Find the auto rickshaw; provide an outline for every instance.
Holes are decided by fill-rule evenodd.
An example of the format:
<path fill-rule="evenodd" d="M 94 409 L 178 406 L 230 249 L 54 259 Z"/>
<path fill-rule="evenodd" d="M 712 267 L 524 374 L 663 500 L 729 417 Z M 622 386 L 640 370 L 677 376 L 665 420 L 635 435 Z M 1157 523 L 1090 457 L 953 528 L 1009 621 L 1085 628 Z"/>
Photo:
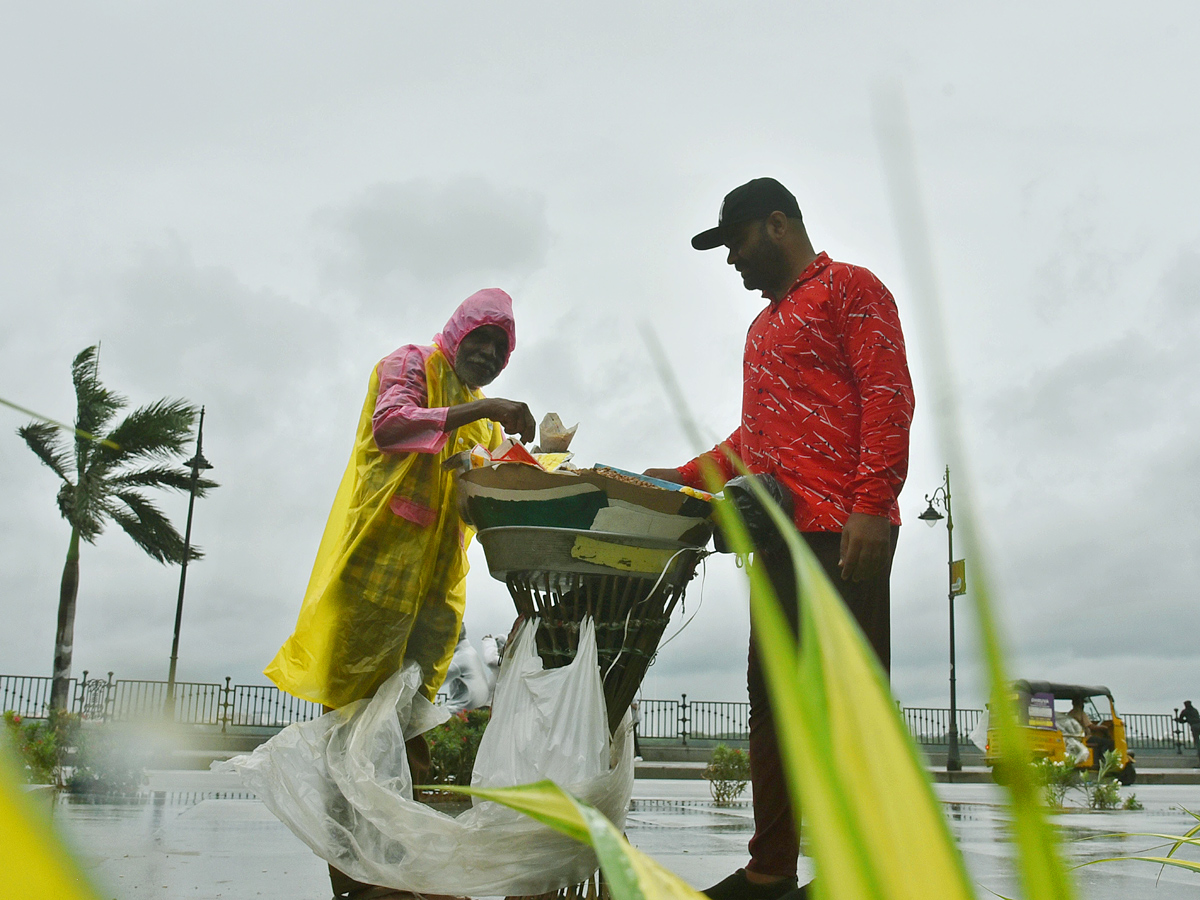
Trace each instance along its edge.
<path fill-rule="evenodd" d="M 1115 776 L 1122 785 L 1132 785 L 1137 777 L 1133 754 L 1129 752 L 1124 723 L 1117 714 L 1111 691 L 1107 687 L 1064 684 L 1051 682 L 1018 680 L 1012 684 L 1020 725 L 1025 728 L 1034 759 L 1048 759 L 1055 762 L 1069 761 L 1081 769 L 1098 769 L 1106 750 L 1114 750 L 1119 756 Z M 988 725 L 985 763 L 994 768 L 1000 758 L 996 730 Z M 1069 704 L 1071 710 L 1055 710 L 1056 701 Z M 1101 703 L 1103 713 L 1096 705 L 1096 698 L 1105 698 Z"/>

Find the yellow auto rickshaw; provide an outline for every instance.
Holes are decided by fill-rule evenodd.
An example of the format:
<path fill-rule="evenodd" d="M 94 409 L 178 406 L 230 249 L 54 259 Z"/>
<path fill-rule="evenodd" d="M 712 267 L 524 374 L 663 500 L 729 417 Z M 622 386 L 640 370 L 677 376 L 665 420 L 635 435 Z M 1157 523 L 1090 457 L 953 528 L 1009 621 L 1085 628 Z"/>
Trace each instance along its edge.
<path fill-rule="evenodd" d="M 1118 716 L 1111 692 L 1107 687 L 1064 684 L 1051 682 L 1018 680 L 1012 684 L 1020 723 L 1025 729 L 1034 758 L 1060 762 L 1067 761 L 1082 769 L 1098 769 L 1104 754 L 1111 749 L 1118 754 L 1118 762 L 1114 774 L 1122 785 L 1132 785 L 1137 777 L 1133 754 L 1129 752 L 1124 722 Z M 996 730 L 988 725 L 985 763 L 994 768 L 1000 757 Z"/>

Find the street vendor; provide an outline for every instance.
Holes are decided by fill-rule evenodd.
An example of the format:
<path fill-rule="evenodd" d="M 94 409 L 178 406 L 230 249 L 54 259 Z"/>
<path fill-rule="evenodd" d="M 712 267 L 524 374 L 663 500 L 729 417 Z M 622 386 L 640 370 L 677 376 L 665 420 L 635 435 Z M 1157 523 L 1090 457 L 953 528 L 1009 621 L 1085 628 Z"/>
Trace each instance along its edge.
<path fill-rule="evenodd" d="M 466 550 L 473 531 L 461 518 L 455 500 L 454 472 L 442 468 L 448 457 L 481 443 L 492 450 L 503 441 L 502 429 L 526 442 L 534 438 L 536 424 L 525 403 L 483 396 L 480 389 L 493 381 L 507 364 L 516 341 L 511 297 L 500 289 L 484 289 L 465 299 L 430 346 L 405 345 L 384 358 L 372 371 L 352 453 L 327 522 L 295 629 L 264 672 L 281 690 L 332 709 L 369 697 L 407 661 L 421 665 L 424 695 L 432 701 L 445 678 L 461 628 L 465 604 Z M 367 888 L 330 868 L 336 896 L 356 896 Z M 429 751 L 417 737 L 407 747 L 416 779 Z"/>

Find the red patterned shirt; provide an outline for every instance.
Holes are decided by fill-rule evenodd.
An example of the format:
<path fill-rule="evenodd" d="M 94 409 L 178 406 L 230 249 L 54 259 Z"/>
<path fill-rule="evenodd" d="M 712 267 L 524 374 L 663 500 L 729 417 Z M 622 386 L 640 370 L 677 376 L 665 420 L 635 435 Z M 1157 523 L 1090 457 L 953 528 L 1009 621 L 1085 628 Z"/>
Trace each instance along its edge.
<path fill-rule="evenodd" d="M 907 473 L 909 436 L 914 400 L 896 304 L 888 289 L 867 269 L 833 261 L 823 252 L 803 272 L 785 296 L 762 310 L 749 328 L 744 357 L 744 388 L 741 426 L 724 443 L 743 460 L 751 472 L 774 475 L 790 489 L 795 500 L 795 524 L 800 531 L 840 532 L 852 511 L 888 517 L 894 525 L 900 522 L 897 500 Z M 678 470 L 688 485 L 703 487 L 698 457 Z M 726 479 L 736 474 L 718 448 L 708 452 Z"/>

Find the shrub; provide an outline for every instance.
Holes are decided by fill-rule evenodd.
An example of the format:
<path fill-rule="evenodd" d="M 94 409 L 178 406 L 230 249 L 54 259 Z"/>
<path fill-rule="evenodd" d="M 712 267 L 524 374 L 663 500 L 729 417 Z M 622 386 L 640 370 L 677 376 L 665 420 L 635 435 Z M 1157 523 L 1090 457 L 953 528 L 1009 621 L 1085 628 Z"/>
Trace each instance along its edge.
<path fill-rule="evenodd" d="M 703 771 L 703 777 L 709 781 L 711 794 L 716 806 L 726 806 L 743 793 L 750 777 L 749 760 L 747 752 L 737 748 L 732 748 L 720 743 L 713 751 L 710 763 Z"/>
<path fill-rule="evenodd" d="M 1117 808 L 1121 801 L 1119 785 L 1116 780 L 1115 772 L 1119 767 L 1119 758 L 1114 750 L 1109 750 L 1103 756 L 1096 772 L 1088 772 L 1082 779 L 1081 787 L 1087 799 L 1088 807 L 1092 809 L 1109 810 Z"/>
<path fill-rule="evenodd" d="M 1137 810 L 1143 808 L 1133 793 L 1123 799 L 1115 773 L 1119 768 L 1119 758 L 1115 752 L 1110 750 L 1103 757 L 1098 770 L 1083 772 L 1067 761 L 1055 762 L 1045 759 L 1037 760 L 1033 765 L 1036 779 L 1044 788 L 1047 805 L 1054 810 L 1064 810 L 1067 794 L 1074 789 L 1083 794 L 1088 808 L 1098 810 L 1111 810 L 1116 809 Z"/>
<path fill-rule="evenodd" d="M 1081 782 L 1078 770 L 1068 761 L 1053 761 L 1043 758 L 1034 762 L 1035 778 L 1043 787 L 1047 804 L 1051 809 L 1060 810 L 1064 808 L 1066 795 L 1071 789 L 1079 787 Z"/>
<path fill-rule="evenodd" d="M 481 738 L 490 718 L 490 709 L 484 708 L 453 714 L 448 721 L 426 732 L 425 736 L 429 747 L 431 763 L 428 781 L 432 784 L 443 784 L 470 785 L 473 767 Z"/>
<path fill-rule="evenodd" d="M 1144 806 L 1137 799 L 1136 794 L 1132 793 L 1125 799 L 1121 806 L 1123 810 L 1135 811 L 1144 809 Z"/>
<path fill-rule="evenodd" d="M 28 720 L 10 710 L 3 713 L 6 732 L 17 752 L 26 779 L 29 783 L 61 785 L 61 758 L 73 741 L 73 737 L 78 725 L 78 716 L 53 710 L 47 720 Z"/>
<path fill-rule="evenodd" d="M 78 729 L 73 769 L 64 786 L 72 793 L 95 796 L 135 794 L 146 781 L 145 770 L 146 751 L 140 749 L 110 724 Z"/>

